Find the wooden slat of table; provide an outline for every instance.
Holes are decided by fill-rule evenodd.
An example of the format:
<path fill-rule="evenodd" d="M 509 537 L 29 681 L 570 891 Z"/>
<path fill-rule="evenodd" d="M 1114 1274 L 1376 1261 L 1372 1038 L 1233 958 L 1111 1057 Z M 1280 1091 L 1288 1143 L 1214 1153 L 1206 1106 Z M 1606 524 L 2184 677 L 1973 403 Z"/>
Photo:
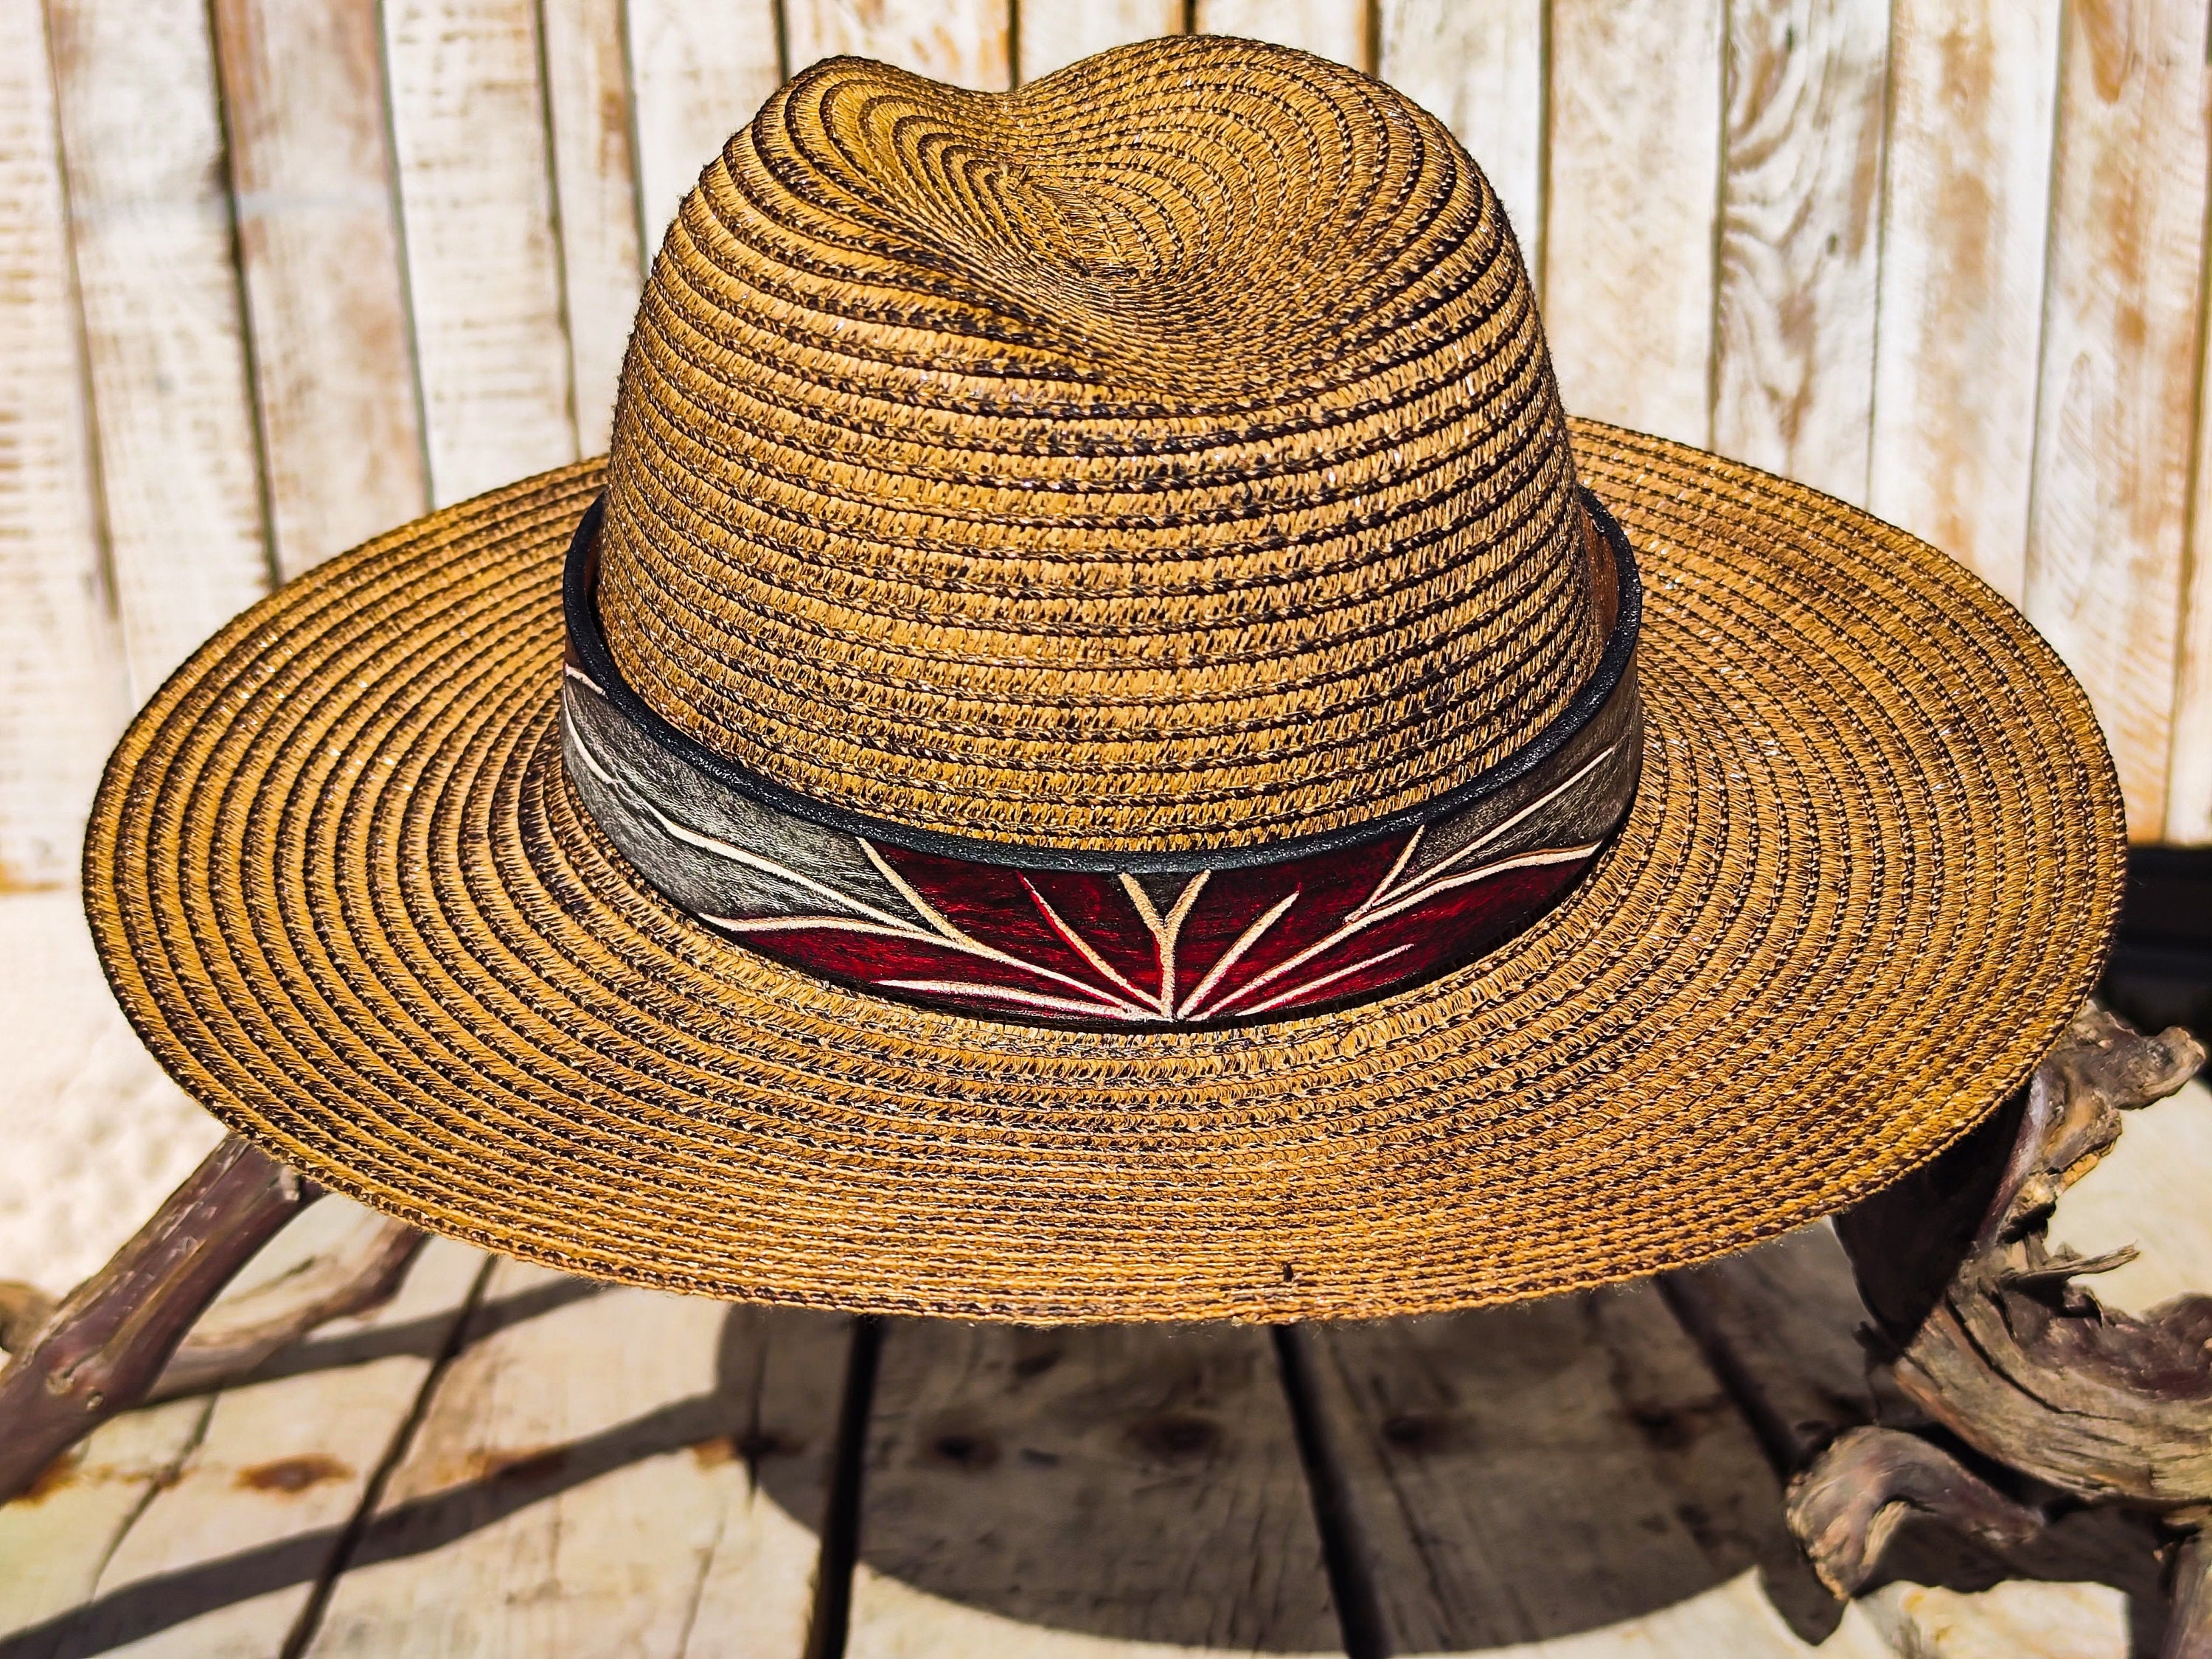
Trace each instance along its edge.
<path fill-rule="evenodd" d="M 1009 28 L 1012 0 L 782 0 L 788 66 L 794 73 L 827 57 L 850 54 L 877 59 L 957 86 L 978 89 L 1004 89 L 1010 84 Z"/>
<path fill-rule="evenodd" d="M 0 0 L 0 891 L 73 883 L 85 814 L 105 755 L 125 714 L 126 685 L 112 616 L 105 605 L 79 321 L 73 290 L 66 212 L 44 14 L 40 0 Z"/>
<path fill-rule="evenodd" d="M 73 1462 L 0 1510 L 0 1654 L 9 1653 L 14 1638 L 28 1648 L 30 1632 L 45 1632 L 40 1645 L 51 1653 L 72 1621 L 70 1614 L 93 1597 L 108 1559 L 149 1502 L 174 1480 L 204 1431 L 214 1401 L 208 1399 L 185 1399 L 115 1418 L 93 1434 Z"/>
<path fill-rule="evenodd" d="M 1809 1650 L 1774 1608 L 1760 1576 L 1820 1634 L 1836 1621 L 1781 1527 L 1778 1483 L 1732 1403 L 1650 1286 L 1644 1285 L 1462 1316 L 1302 1329 L 1318 1416 L 1367 1559 L 1389 1652 L 1574 1655 L 1579 1659 L 1656 1655 L 1740 1659 Z M 1871 1632 L 1856 1620 L 1830 1636 L 1823 1653 L 1877 1654 Z"/>
<path fill-rule="evenodd" d="M 365 0 L 301 6 L 288 0 L 211 0 L 263 441 L 265 483 L 279 573 L 288 576 L 424 510 L 428 496 L 386 135 L 376 10 Z"/>
<path fill-rule="evenodd" d="M 498 1267 L 465 1347 L 443 1376 L 329 1603 L 310 1654 L 715 1655 L 716 1659 L 797 1659 L 804 1637 L 850 1323 L 836 1317 L 739 1308 L 632 1289 L 603 1289 L 510 1261 Z M 504 1323 L 535 1299 L 544 1310 Z"/>
<path fill-rule="evenodd" d="M 73 1613 L 51 1607 L 36 1621 L 8 1607 L 14 1643 L 0 1638 L 0 1654 L 127 1650 L 138 1658 L 258 1659 L 277 1652 L 337 1561 L 344 1532 L 410 1414 L 433 1364 L 483 1275 L 484 1257 L 450 1241 L 433 1241 L 393 1302 L 365 1317 L 331 1323 L 307 1345 L 276 1357 L 259 1380 L 235 1385 L 210 1399 L 180 1401 L 122 1418 L 125 1460 L 167 1466 L 155 1479 L 117 1465 L 116 1431 L 103 1429 L 82 1466 L 64 1465 L 51 1480 L 52 1495 L 0 1508 L 0 1536 L 16 1527 L 9 1566 L 48 1581 L 85 1580 Z M 331 1198 L 274 1240 L 236 1281 L 232 1294 L 269 1282 L 318 1249 L 376 1225 L 365 1210 Z M 48 1534 L 38 1528 L 38 1515 L 58 1504 L 73 1512 L 70 1523 Z M 115 1494 L 133 1490 L 137 1499 L 114 1524 Z"/>
<path fill-rule="evenodd" d="M 1704 447 L 1711 440 L 1710 388 L 1716 279 L 1714 246 L 1721 160 L 1723 0 L 1680 0 L 1670 5 L 1623 6 L 1618 0 L 1553 0 L 1549 68 L 1551 134 L 1545 240 L 1544 320 L 1564 401 L 1571 410 Z"/>
<path fill-rule="evenodd" d="M 2002 5 L 1960 6 L 1947 0 L 1897 0 L 1892 16 L 1890 135 L 1887 147 L 1869 506 L 1878 515 L 1936 544 L 2018 604 L 2024 588 L 2061 0 L 2014 0 Z"/>
<path fill-rule="evenodd" d="M 2177 842 L 2199 846 L 2212 841 L 2212 428 L 2200 416 L 2197 437 L 2196 491 L 2191 518 L 2191 553 L 2187 568 L 2166 793 L 2166 836 Z"/>
<path fill-rule="evenodd" d="M 1195 0 L 1194 23 L 1197 32 L 1241 36 L 1291 46 L 1371 72 L 1367 6 L 1364 0 Z"/>
<path fill-rule="evenodd" d="M 1184 0 L 1018 0 L 1019 80 L 1032 81 L 1087 56 L 1123 43 L 1183 32 Z"/>
<path fill-rule="evenodd" d="M 545 99 L 559 235 L 562 283 L 577 449 L 583 455 L 606 450 L 618 374 L 641 286 L 640 222 L 632 149 L 632 107 L 625 70 L 623 0 L 544 0 L 540 15 L 546 76 Z"/>
<path fill-rule="evenodd" d="M 1268 1335 L 1256 1328 L 1085 1328 L 1045 1330 L 899 1321 L 885 1330 L 868 1435 L 848 1649 L 851 1659 L 946 1659 L 986 1653 L 1007 1659 L 1073 1659 L 1123 1654 L 1337 1653 L 1341 1644 L 1307 1486 Z"/>
<path fill-rule="evenodd" d="M 1713 448 L 1858 503 L 1866 500 L 1875 343 L 1887 15 L 1850 0 L 1731 0 L 1714 386 Z"/>
<path fill-rule="evenodd" d="M 2206 18 L 2201 6 L 2090 0 L 2064 9 L 2051 222 L 2026 581 L 2027 612 L 2081 678 L 2094 701 L 2120 773 L 2131 837 L 2155 841 L 2162 832 L 2173 706 L 2193 411 L 2196 406 L 2207 149 Z"/>
<path fill-rule="evenodd" d="M 110 563 L 132 702 L 143 702 L 207 635 L 266 590 L 271 568 L 257 478 L 257 450 L 207 9 L 202 0 L 62 0 L 48 9 Z"/>
<path fill-rule="evenodd" d="M 432 499 L 441 506 L 577 458 L 553 216 L 552 186 L 533 0 L 392 0 L 381 7 L 394 155 Z"/>
<path fill-rule="evenodd" d="M 744 126 L 784 77 L 778 51 L 778 22 L 775 0 L 726 0 L 707 8 L 683 0 L 628 0 L 625 8 L 641 246 L 649 264 L 683 198 L 731 135 Z"/>
<path fill-rule="evenodd" d="M 1485 173 L 1506 210 L 1538 290 L 1542 292 L 1543 184 L 1547 116 L 1544 0 L 1491 0 L 1472 6 L 1461 0 L 1380 0 L 1378 75 L 1446 123 Z"/>

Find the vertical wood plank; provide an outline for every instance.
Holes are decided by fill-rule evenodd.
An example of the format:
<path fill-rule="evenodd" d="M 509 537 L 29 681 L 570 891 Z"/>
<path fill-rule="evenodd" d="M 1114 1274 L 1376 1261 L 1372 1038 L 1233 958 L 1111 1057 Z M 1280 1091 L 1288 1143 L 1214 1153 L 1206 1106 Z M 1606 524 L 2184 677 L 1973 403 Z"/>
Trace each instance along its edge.
<path fill-rule="evenodd" d="M 310 1654 L 715 1655 L 737 1659 L 799 1659 L 804 1638 L 850 1322 L 841 1318 L 593 1286 L 508 1261 L 498 1266 L 464 1349 L 448 1370 L 330 1603 Z"/>
<path fill-rule="evenodd" d="M 1304 1328 L 1319 1418 L 1340 1467 L 1352 1520 L 1370 1558 L 1385 1650 L 1395 1653 L 1571 1655 L 1577 1659 L 1784 1656 L 1812 1651 L 1783 1620 L 1759 1581 L 1763 1569 L 1776 1595 L 1805 1588 L 1781 1518 L 1778 1486 L 1747 1427 L 1650 1286 L 1458 1316 Z M 1856 1622 L 1822 1644 L 1822 1654 L 1875 1656 L 1887 1650 Z"/>
<path fill-rule="evenodd" d="M 680 0 L 628 0 L 625 6 L 641 245 L 648 264 L 683 198 L 731 135 L 744 125 L 782 80 L 775 0 L 728 0 L 709 8 Z"/>
<path fill-rule="evenodd" d="M 1486 0 L 1477 5 L 1460 0 L 1381 0 L 1378 75 L 1444 121 L 1477 162 L 1498 193 L 1520 243 L 1533 280 L 1541 284 L 1545 139 L 1544 0 Z"/>
<path fill-rule="evenodd" d="M 2163 832 L 2175 690 L 2183 556 L 2197 360 L 2206 167 L 2206 21 L 2203 8 L 2162 0 L 2081 0 L 2064 11 L 2051 237 L 2026 575 L 2027 612 L 2088 688 L 2118 767 L 2132 839 L 2157 840 Z"/>
<path fill-rule="evenodd" d="M 1082 58 L 1118 45 L 1182 32 L 1185 9 L 1182 0 L 1018 0 L 1018 79 L 1031 82 Z"/>
<path fill-rule="evenodd" d="M 2186 573 L 2163 839 L 2197 847 L 2212 842 L 2212 423 L 2200 412 L 2197 431 L 2197 499 L 2192 515 L 2192 548 L 2185 566 Z"/>
<path fill-rule="evenodd" d="M 103 759 L 125 713 L 126 687 L 105 581 L 86 403 L 80 317 L 75 294 L 46 30 L 40 0 L 0 3 L 0 893 L 73 883 L 83 820 Z"/>
<path fill-rule="evenodd" d="M 2024 595 L 2061 0 L 1963 7 L 1937 0 L 1894 0 L 1891 53 L 1891 131 L 1887 148 L 1869 507 L 1962 561 L 2017 604 Z"/>
<path fill-rule="evenodd" d="M 1042 1330 L 927 1321 L 894 1322 L 885 1331 L 867 1446 L 848 1659 L 906 1659 L 986 1653 L 1006 1659 L 1091 1659 L 1115 1653 L 1318 1653 L 1340 1651 L 1319 1540 L 1273 1352 L 1265 1333 L 1252 1328 L 1098 1327 Z"/>
<path fill-rule="evenodd" d="M 1712 447 L 1862 505 L 1866 501 L 1877 296 L 1880 197 L 1887 33 L 1887 9 L 1859 0 L 1730 0 Z"/>
<path fill-rule="evenodd" d="M 1711 441 L 1710 386 L 1716 276 L 1715 245 L 1721 150 L 1724 0 L 1553 0 L 1544 306 L 1547 338 L 1568 410 L 1705 447 Z"/>
<path fill-rule="evenodd" d="M 562 300 L 579 453 L 599 453 L 607 447 L 619 368 L 641 287 L 641 223 L 631 146 L 631 106 L 625 65 L 622 0 L 540 0 L 539 21 L 545 73 L 545 97 L 559 235 Z"/>
<path fill-rule="evenodd" d="M 143 701 L 202 640 L 266 589 L 270 564 L 257 477 L 258 461 L 207 9 L 202 0 L 63 0 L 49 8 L 58 106 L 115 599 L 132 702 Z"/>
<path fill-rule="evenodd" d="M 794 73 L 825 58 L 849 54 L 876 59 L 957 86 L 977 89 L 1004 89 L 1010 84 L 1009 28 L 1012 0 L 784 0 L 788 64 Z"/>
<path fill-rule="evenodd" d="M 428 500 L 386 131 L 376 11 L 368 0 L 301 6 L 275 0 L 211 0 L 264 447 L 265 485 L 279 573 L 286 577 L 424 510 Z"/>
<path fill-rule="evenodd" d="M 1195 25 L 1198 32 L 1239 36 L 1294 47 L 1370 72 L 1367 0 L 1196 0 Z"/>
<path fill-rule="evenodd" d="M 433 503 L 445 505 L 577 457 L 562 307 L 536 21 L 531 0 L 390 0 L 382 8 L 392 125 Z"/>

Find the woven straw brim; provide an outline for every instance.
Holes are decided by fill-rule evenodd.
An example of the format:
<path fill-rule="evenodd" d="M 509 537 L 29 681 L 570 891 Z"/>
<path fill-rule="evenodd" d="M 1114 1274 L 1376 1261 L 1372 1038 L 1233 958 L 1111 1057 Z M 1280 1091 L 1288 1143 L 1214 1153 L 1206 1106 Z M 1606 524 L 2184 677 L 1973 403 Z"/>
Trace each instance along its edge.
<path fill-rule="evenodd" d="M 95 805 L 87 898 L 102 956 L 123 1005 L 163 1064 L 226 1122 L 317 1180 L 428 1228 L 583 1273 L 738 1298 L 1035 1320 L 1382 1316 L 1524 1297 L 1654 1272 L 1746 1245 L 1856 1200 L 1938 1151 L 2021 1083 L 2094 982 L 2113 920 L 2124 860 L 2118 790 L 2087 703 L 2048 648 L 1996 594 L 1934 550 L 1814 492 L 1655 440 L 1577 426 L 1581 471 L 1634 540 L 1648 592 L 1640 675 L 1650 735 L 1632 818 L 1587 883 L 1540 925 L 1464 972 L 1352 1012 L 1244 1029 L 1132 1036 L 1060 1031 L 933 1013 L 822 983 L 714 939 L 645 889 L 580 816 L 556 760 L 560 557 L 599 473 L 571 467 L 441 513 L 318 569 L 246 613 L 192 659 L 130 729 Z"/>

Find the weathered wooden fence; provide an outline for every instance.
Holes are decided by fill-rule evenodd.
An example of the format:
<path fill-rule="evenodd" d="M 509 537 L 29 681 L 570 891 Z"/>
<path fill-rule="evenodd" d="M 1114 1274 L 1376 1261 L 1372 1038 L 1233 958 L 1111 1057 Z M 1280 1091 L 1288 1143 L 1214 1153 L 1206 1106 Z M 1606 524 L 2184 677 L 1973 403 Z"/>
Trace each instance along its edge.
<path fill-rule="evenodd" d="M 0 878 L 12 890 L 67 884 L 97 768 L 128 712 L 207 632 L 270 584 L 399 520 L 599 447 L 642 264 L 697 168 L 788 70 L 833 52 L 860 52 L 973 87 L 1003 87 L 1121 40 L 1193 27 L 1277 39 L 1377 70 L 1449 120 L 1498 185 L 1536 273 L 1570 407 L 1742 456 L 1862 503 L 1930 538 L 2021 603 L 2093 690 L 2118 757 L 2136 838 L 2212 841 L 2212 470 L 2203 465 L 2208 114 L 2206 0 L 0 0 Z"/>

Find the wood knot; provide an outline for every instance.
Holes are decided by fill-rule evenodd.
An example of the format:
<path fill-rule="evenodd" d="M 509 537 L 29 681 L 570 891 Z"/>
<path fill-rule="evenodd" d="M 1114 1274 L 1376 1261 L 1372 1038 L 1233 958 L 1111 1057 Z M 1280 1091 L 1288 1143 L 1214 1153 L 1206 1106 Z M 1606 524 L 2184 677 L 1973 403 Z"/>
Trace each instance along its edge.
<path fill-rule="evenodd" d="M 1210 1419 L 1191 1413 L 1164 1413 L 1139 1421 L 1130 1430 L 1130 1438 L 1144 1453 L 1163 1461 L 1177 1461 L 1202 1456 L 1212 1452 L 1220 1442 L 1219 1427 Z"/>

